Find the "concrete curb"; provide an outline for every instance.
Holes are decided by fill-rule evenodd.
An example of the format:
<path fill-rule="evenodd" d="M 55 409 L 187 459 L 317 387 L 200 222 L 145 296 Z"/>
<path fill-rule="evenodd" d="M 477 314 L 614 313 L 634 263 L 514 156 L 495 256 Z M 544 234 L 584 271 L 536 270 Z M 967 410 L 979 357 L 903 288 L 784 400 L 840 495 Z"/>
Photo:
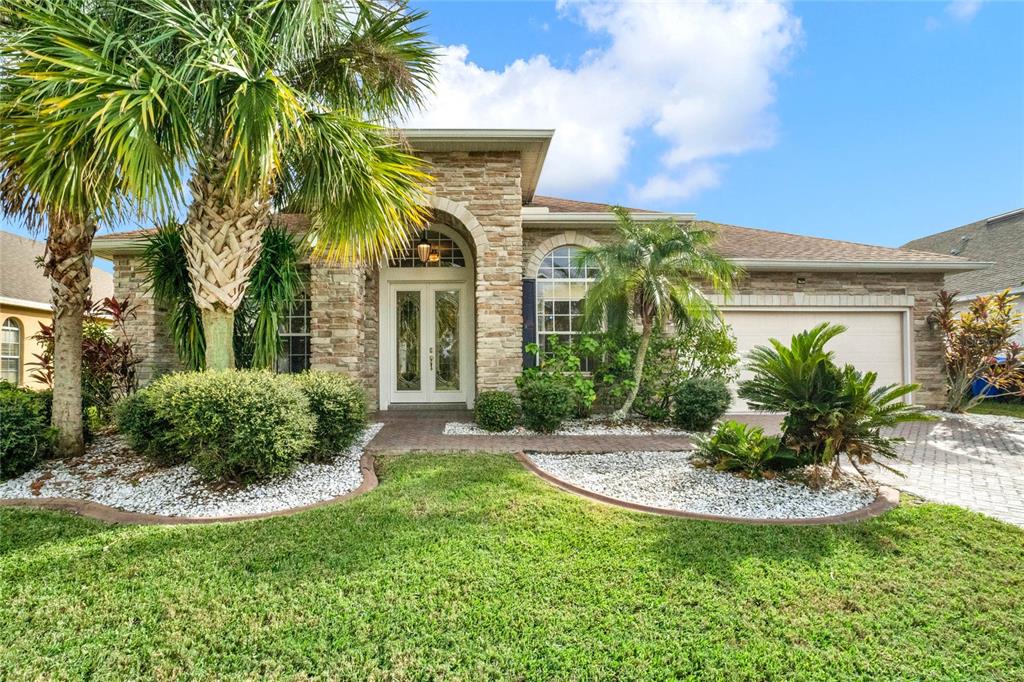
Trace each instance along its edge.
<path fill-rule="evenodd" d="M 346 494 L 304 506 L 257 514 L 222 517 L 190 517 L 168 516 L 127 511 L 94 502 L 70 498 L 21 498 L 0 500 L 0 507 L 31 508 L 65 512 L 113 524 L 142 525 L 189 525 L 242 522 L 290 515 L 343 502 L 371 491 L 378 486 L 378 480 L 375 472 L 373 455 L 364 453 L 359 461 L 363 477 L 360 487 Z"/>
<path fill-rule="evenodd" d="M 689 519 L 752 525 L 810 526 L 854 523 L 876 517 L 899 505 L 900 495 L 898 490 L 888 487 L 879 487 L 878 493 L 874 501 L 865 507 L 844 514 L 813 518 L 783 519 L 756 519 L 697 513 L 674 509 L 655 507 L 622 500 L 591 491 L 560 479 L 538 467 L 524 452 L 520 451 L 514 456 L 524 467 L 548 483 L 564 491 L 598 502 L 646 513 Z"/>

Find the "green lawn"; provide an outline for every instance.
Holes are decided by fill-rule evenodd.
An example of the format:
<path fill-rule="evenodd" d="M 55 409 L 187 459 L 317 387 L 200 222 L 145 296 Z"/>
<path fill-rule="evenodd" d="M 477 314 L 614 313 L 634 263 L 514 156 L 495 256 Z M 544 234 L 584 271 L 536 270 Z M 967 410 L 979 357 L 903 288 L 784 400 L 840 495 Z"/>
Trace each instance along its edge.
<path fill-rule="evenodd" d="M 991 400 L 985 400 L 970 410 L 971 413 L 1018 417 L 1017 418 L 1024 419 L 1024 403 L 1020 402 L 998 402 Z"/>
<path fill-rule="evenodd" d="M 1024 531 L 956 508 L 934 505 L 907 506 L 860 525 L 811 528 L 754 527 L 662 518 L 601 506 L 554 490 L 525 471 L 509 456 L 407 456 L 383 461 L 379 489 L 349 502 L 295 516 L 242 524 L 193 527 L 114 527 L 52 512 L 0 511 L 0 679 L 88 678 L 482 679 L 486 678 L 743 679 L 1024 679 Z"/>

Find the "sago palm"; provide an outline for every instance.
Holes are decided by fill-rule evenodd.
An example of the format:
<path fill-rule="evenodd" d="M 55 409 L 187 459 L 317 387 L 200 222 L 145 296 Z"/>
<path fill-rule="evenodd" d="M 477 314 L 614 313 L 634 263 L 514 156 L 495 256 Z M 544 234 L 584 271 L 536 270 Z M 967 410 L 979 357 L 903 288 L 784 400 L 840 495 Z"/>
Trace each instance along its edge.
<path fill-rule="evenodd" d="M 717 309 L 708 298 L 705 289 L 728 295 L 740 271 L 717 253 L 714 247 L 715 232 L 693 225 L 679 225 L 673 220 L 635 221 L 627 209 L 616 207 L 612 210 L 617 218 L 615 240 L 605 245 L 583 249 L 576 267 L 596 267 L 598 273 L 584 300 L 585 323 L 592 327 L 599 324 L 609 310 L 624 306 L 630 319 L 640 326 L 641 335 L 633 370 L 633 385 L 624 403 L 614 414 L 614 419 L 623 419 L 628 415 L 639 391 L 647 352 L 652 335 L 667 323 L 683 326 L 694 320 L 717 315 Z"/>
<path fill-rule="evenodd" d="M 187 147 L 188 127 L 172 74 L 146 58 L 156 44 L 133 41 L 62 3 L 39 4 L 7 0 L 0 28 L 0 210 L 47 234 L 43 268 L 51 283 L 54 327 L 53 425 L 58 429 L 57 452 L 71 456 L 83 450 L 81 374 L 82 322 L 90 290 L 93 237 L 100 221 L 125 215 L 134 209 L 160 213 L 169 207 L 181 182 L 175 162 Z M 106 67 L 103 79 L 90 75 L 97 62 Z"/>

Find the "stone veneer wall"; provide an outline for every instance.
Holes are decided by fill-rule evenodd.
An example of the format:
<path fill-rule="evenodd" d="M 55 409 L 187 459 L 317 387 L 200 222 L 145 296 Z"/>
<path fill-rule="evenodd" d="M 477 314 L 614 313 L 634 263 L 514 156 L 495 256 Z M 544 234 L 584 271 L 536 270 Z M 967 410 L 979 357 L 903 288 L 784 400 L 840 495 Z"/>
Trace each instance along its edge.
<path fill-rule="evenodd" d="M 136 352 L 142 359 L 136 370 L 140 385 L 146 385 L 160 375 L 182 369 L 175 350 L 167 332 L 165 324 L 166 311 L 156 306 L 151 293 L 147 292 L 145 283 L 146 273 L 142 267 L 140 255 L 121 255 L 113 257 L 114 271 L 114 293 L 119 299 L 129 295 L 137 307 L 135 317 L 126 321 L 127 334 L 133 339 Z"/>
<path fill-rule="evenodd" d="M 465 225 L 472 237 L 475 256 L 476 337 L 475 346 L 476 390 L 513 389 L 521 367 L 522 279 L 523 236 L 521 214 L 521 160 L 518 152 L 451 152 L 425 154 L 435 180 L 431 194 L 461 204 L 477 219 L 481 230 Z"/>

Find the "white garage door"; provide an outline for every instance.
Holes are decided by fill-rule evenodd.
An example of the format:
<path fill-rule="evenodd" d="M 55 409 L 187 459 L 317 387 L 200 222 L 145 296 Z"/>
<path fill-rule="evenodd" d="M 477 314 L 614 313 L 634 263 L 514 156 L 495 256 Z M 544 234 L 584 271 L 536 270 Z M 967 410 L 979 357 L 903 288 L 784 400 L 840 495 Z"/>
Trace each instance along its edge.
<path fill-rule="evenodd" d="M 903 312 L 897 311 L 862 312 L 838 311 L 816 311 L 752 310 L 732 311 L 725 309 L 724 316 L 736 336 L 742 369 L 750 350 L 759 345 L 767 345 L 770 338 L 775 338 L 787 344 L 793 335 L 827 321 L 844 325 L 848 330 L 834 338 L 825 348 L 834 351 L 838 362 L 853 364 L 859 371 L 877 371 L 879 384 L 904 383 L 904 345 Z M 744 401 L 737 399 L 731 409 L 738 411 L 749 410 Z M 750 377 L 749 371 L 741 369 L 740 380 Z"/>

